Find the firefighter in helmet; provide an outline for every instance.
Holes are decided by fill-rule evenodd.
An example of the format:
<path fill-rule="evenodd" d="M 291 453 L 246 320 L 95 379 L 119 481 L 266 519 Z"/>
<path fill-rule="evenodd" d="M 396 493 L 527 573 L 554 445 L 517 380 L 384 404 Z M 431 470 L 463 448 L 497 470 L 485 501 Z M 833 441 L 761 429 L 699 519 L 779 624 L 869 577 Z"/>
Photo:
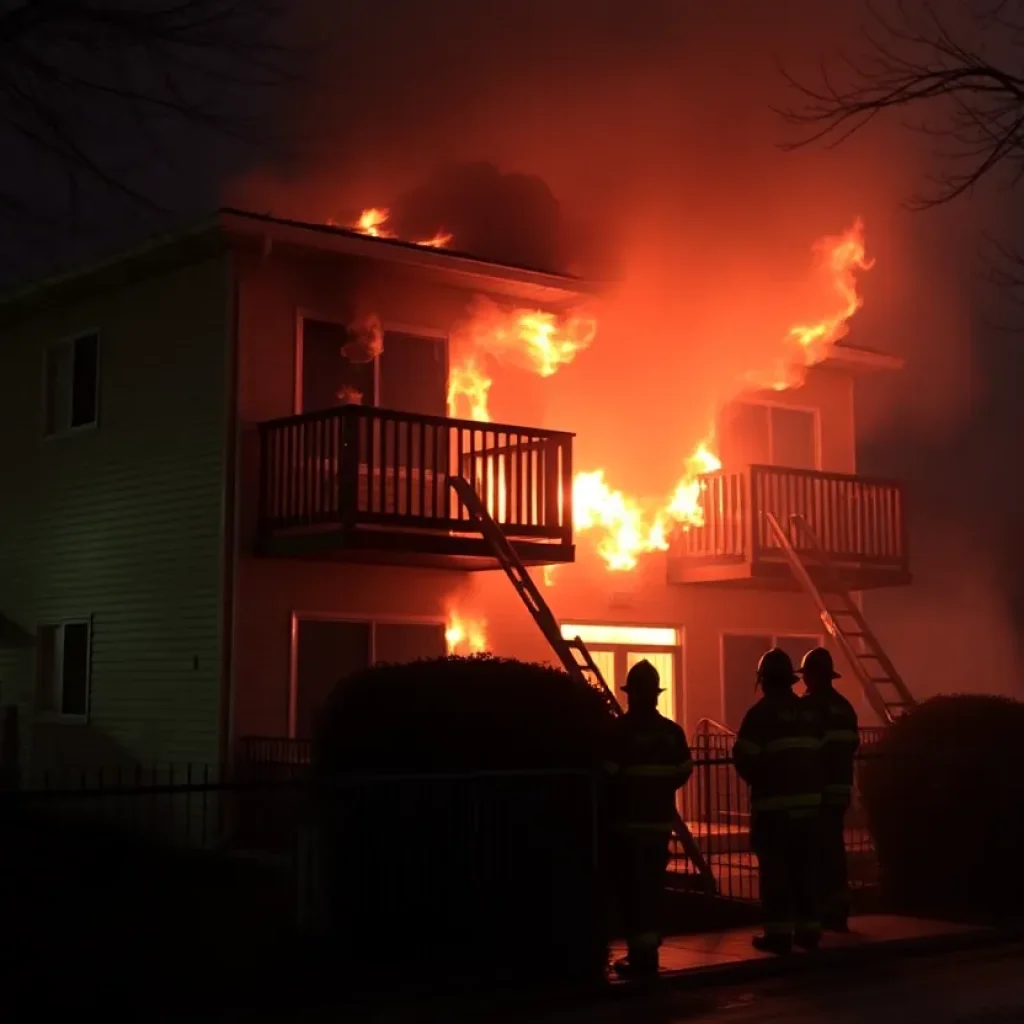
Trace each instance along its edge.
<path fill-rule="evenodd" d="M 832 656 L 826 648 L 818 647 L 807 652 L 802 659 L 799 671 L 808 690 L 802 701 L 815 710 L 822 724 L 824 741 L 822 761 L 822 805 L 820 815 L 819 845 L 816 872 L 822 926 L 829 930 L 844 932 L 848 930 L 849 898 L 844 830 L 845 816 L 852 796 L 854 775 L 854 759 L 859 746 L 859 726 L 857 714 L 850 702 L 834 688 L 833 682 L 841 676 L 835 670 Z"/>
<path fill-rule="evenodd" d="M 764 932 L 753 939 L 758 950 L 780 954 L 789 952 L 794 941 L 804 948 L 816 948 L 820 938 L 814 871 L 817 837 L 817 819 L 821 802 L 821 769 L 822 729 L 815 710 L 792 691 L 797 678 L 791 659 L 782 649 L 772 648 L 763 655 L 757 667 L 757 682 L 763 697 L 746 712 L 734 745 L 734 762 L 739 776 L 751 786 L 751 842 L 758 861 Z"/>
<path fill-rule="evenodd" d="M 612 868 L 618 906 L 628 949 L 627 957 L 614 965 L 617 974 L 632 978 L 656 975 L 659 967 L 660 914 L 669 854 L 669 842 L 676 815 L 676 792 L 687 781 L 694 768 L 685 732 L 674 722 L 658 713 L 658 695 L 663 692 L 657 670 L 646 659 L 631 667 L 623 690 L 628 700 L 628 710 L 614 722 L 605 767 L 609 777 L 609 793 L 612 824 Z"/>

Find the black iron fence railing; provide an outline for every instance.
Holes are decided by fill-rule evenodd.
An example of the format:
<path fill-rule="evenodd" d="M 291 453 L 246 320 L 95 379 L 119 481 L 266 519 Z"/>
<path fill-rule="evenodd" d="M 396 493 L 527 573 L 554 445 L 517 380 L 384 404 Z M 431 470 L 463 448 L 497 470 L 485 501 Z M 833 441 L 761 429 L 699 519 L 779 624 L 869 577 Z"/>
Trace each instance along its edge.
<path fill-rule="evenodd" d="M 239 852 L 256 851 L 293 863 L 308 843 L 311 803 L 307 772 L 310 755 L 309 741 L 273 737 L 250 737 L 241 741 L 237 763 L 230 772 L 210 767 L 171 767 L 142 771 L 73 771 L 32 776 L 15 795 L 25 807 L 55 810 L 77 817 L 99 817 L 125 829 L 195 847 Z M 692 742 L 695 764 L 693 775 L 679 795 L 679 810 L 715 876 L 720 896 L 743 901 L 757 899 L 756 866 L 750 847 L 750 807 L 747 787 L 739 778 L 731 761 L 731 735 L 699 730 Z M 847 820 L 846 840 L 854 888 L 872 885 L 877 875 L 872 844 L 859 794 L 856 790 Z M 684 887 L 696 882 L 697 870 L 677 844 L 671 862 L 672 880 Z M 403 794 L 423 789 L 416 780 L 389 780 L 398 807 L 403 806 Z M 881 730 L 862 729 L 861 761 L 868 756 Z M 379 780 L 364 779 L 346 785 L 373 788 Z M 433 823 L 445 831 L 452 823 L 446 819 Z M 409 836 L 414 845 L 422 839 Z"/>

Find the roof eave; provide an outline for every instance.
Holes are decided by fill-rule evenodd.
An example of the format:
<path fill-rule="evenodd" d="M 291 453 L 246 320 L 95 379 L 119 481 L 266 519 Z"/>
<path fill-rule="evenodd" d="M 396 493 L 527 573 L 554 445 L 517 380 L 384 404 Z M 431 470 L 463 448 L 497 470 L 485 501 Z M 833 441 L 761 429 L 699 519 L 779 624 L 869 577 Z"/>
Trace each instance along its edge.
<path fill-rule="evenodd" d="M 842 368 L 854 372 L 898 371 L 904 369 L 906 360 L 901 357 L 854 346 L 838 344 L 833 347 L 825 361 L 826 365 Z"/>
<path fill-rule="evenodd" d="M 605 285 L 562 275 L 490 262 L 467 255 L 401 241 L 367 236 L 345 229 L 331 226 L 288 221 L 276 217 L 227 208 L 220 212 L 221 227 L 234 237 L 249 237 L 260 241 L 331 252 L 416 269 L 433 270 L 460 279 L 469 286 L 476 281 L 479 285 L 501 282 L 510 291 L 525 298 L 553 301 L 584 296 L 597 296 L 605 290 Z"/>

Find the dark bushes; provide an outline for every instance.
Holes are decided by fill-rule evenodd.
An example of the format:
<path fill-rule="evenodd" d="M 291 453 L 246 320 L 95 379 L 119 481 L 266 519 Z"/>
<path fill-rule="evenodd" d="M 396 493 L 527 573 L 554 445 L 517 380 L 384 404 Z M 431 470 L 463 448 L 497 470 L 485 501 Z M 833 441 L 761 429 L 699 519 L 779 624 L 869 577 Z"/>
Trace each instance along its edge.
<path fill-rule="evenodd" d="M 1024 914 L 1024 757 L 1024 704 L 998 696 L 950 695 L 928 700 L 888 729 L 878 741 L 865 749 L 861 765 L 860 785 L 869 825 L 875 841 L 886 898 L 901 909 L 924 914 L 996 919 Z"/>
<path fill-rule="evenodd" d="M 488 980 L 520 978 L 581 981 L 602 976 L 606 952 L 595 859 L 595 792 L 592 771 L 611 712 L 602 694 L 553 668 L 484 656 L 376 667 L 343 680 L 327 706 L 313 748 L 313 772 L 319 786 L 324 857 L 322 864 L 331 925 L 348 961 L 362 971 L 443 971 L 444 975 Z"/>

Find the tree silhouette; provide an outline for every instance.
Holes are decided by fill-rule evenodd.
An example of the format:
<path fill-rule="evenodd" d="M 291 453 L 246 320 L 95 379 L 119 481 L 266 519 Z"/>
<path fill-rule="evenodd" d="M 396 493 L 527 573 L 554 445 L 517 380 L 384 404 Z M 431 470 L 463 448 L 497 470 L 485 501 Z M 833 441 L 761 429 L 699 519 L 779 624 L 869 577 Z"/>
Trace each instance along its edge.
<path fill-rule="evenodd" d="M 289 5 L 284 0 L 16 0 L 0 4 L 0 117 L 7 169 L 0 179 L 0 216 L 12 226 L 87 220 L 82 194 L 96 187 L 148 209 L 161 209 L 161 202 L 140 183 L 139 162 L 195 160 L 195 152 L 175 152 L 167 141 L 169 123 L 175 122 L 255 145 L 271 142 L 262 122 L 245 106 L 263 90 L 281 85 L 291 76 L 295 50 L 281 35 Z M 36 184 L 41 175 L 50 186 L 54 175 L 64 184 L 65 194 L 43 204 Z"/>
<path fill-rule="evenodd" d="M 822 142 L 836 147 L 881 116 L 896 110 L 904 113 L 906 126 L 932 139 L 936 146 L 934 170 L 926 176 L 926 186 L 905 201 L 911 209 L 923 210 L 947 204 L 967 194 L 984 179 L 999 179 L 1005 187 L 1015 187 L 1024 177 L 1024 4 L 1019 0 L 958 0 L 944 16 L 927 3 L 911 6 L 900 0 L 889 17 L 867 0 L 868 23 L 863 32 L 864 50 L 859 57 L 842 56 L 836 68 L 823 67 L 817 82 L 811 85 L 780 69 L 798 98 L 796 105 L 777 111 L 791 124 L 803 129 L 801 137 L 782 146 L 791 150 Z M 1024 307 L 1024 252 L 1015 245 L 985 235 L 978 254 L 986 277 L 1017 307 Z M 1019 330 L 1016 314 L 1010 324 L 993 324 Z"/>
<path fill-rule="evenodd" d="M 789 150 L 822 141 L 836 146 L 886 112 L 899 109 L 912 119 L 907 126 L 936 140 L 938 169 L 928 177 L 929 187 L 908 200 L 918 210 L 944 204 L 961 196 L 998 170 L 1007 171 L 1012 185 L 1024 177 L 1024 67 L 1019 67 L 1024 50 L 1024 5 L 1018 0 L 961 1 L 956 10 L 957 17 L 943 16 L 928 4 L 913 7 L 900 0 L 890 17 L 868 2 L 869 21 L 864 30 L 865 51 L 858 57 L 842 56 L 838 68 L 824 68 L 814 85 L 781 71 L 799 98 L 795 106 L 778 111 L 791 123 L 806 130 L 800 139 L 783 145 Z"/>

